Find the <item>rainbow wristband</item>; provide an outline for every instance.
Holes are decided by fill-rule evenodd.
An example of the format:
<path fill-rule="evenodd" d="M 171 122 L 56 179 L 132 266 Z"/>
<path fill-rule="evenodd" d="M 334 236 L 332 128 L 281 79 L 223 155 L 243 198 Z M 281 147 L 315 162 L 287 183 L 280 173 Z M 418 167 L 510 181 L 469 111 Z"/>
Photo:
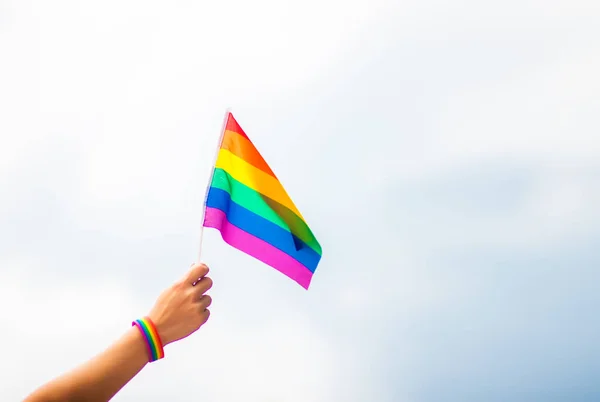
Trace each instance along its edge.
<path fill-rule="evenodd" d="M 144 337 L 146 341 L 147 350 L 149 355 L 149 361 L 152 362 L 164 358 L 164 354 L 163 345 L 156 328 L 153 322 L 148 317 L 144 317 L 144 318 L 136 320 L 132 322 L 132 326 L 136 326 L 140 331 Z"/>

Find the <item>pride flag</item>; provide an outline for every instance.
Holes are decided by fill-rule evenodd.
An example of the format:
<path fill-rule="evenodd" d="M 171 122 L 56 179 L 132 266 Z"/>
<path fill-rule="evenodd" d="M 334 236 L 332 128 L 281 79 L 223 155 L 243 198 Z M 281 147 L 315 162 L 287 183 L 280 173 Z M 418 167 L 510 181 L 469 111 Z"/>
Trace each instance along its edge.
<path fill-rule="evenodd" d="M 302 215 L 292 201 L 274 173 L 232 115 L 228 113 L 206 199 L 203 226 L 218 229 L 224 241 L 233 247 L 259 260 L 283 273 L 307 290 L 322 255 L 322 249 Z"/>

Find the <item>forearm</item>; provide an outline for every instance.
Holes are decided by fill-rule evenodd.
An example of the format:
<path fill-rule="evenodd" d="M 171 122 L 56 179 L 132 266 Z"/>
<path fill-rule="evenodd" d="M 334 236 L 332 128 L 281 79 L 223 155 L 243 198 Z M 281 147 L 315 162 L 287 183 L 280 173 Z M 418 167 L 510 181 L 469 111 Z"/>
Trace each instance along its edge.
<path fill-rule="evenodd" d="M 28 397 L 24 402 L 84 401 L 97 402 L 109 400 L 140 371 L 148 362 L 149 358 L 143 335 L 133 326 L 117 341 L 102 353 L 74 370 L 56 379 L 40 388 Z"/>
<path fill-rule="evenodd" d="M 163 291 L 148 316 L 134 322 L 133 326 L 117 341 L 103 352 L 74 370 L 63 375 L 41 387 L 23 401 L 26 402 L 104 402 L 109 400 L 138 373 L 150 361 L 154 361 L 164 357 L 163 346 L 186 337 L 200 328 L 208 319 L 210 315 L 208 308 L 213 300 L 204 293 L 212 287 L 212 280 L 206 276 L 209 268 L 203 264 L 194 264 L 191 269 L 182 279 Z"/>

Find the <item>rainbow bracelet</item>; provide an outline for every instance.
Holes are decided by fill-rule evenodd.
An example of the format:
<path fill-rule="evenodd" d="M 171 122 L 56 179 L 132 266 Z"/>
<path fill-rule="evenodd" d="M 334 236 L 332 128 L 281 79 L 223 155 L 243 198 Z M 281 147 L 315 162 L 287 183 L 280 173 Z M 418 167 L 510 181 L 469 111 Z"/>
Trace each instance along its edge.
<path fill-rule="evenodd" d="M 152 362 L 164 358 L 164 354 L 163 345 L 156 328 L 153 322 L 148 317 L 144 317 L 144 318 L 136 320 L 132 322 L 132 326 L 136 326 L 140 331 L 144 337 L 146 341 L 147 350 L 149 355 L 149 361 Z"/>

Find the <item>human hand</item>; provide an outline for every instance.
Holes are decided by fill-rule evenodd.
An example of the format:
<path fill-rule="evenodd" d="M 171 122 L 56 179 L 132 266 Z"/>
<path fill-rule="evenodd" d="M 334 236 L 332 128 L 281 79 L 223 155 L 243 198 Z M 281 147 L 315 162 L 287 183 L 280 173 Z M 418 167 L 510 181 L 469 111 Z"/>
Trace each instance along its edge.
<path fill-rule="evenodd" d="M 164 346 L 186 337 L 198 330 L 208 319 L 210 315 L 208 308 L 212 301 L 211 296 L 204 294 L 212 287 L 213 281 L 207 276 L 209 269 L 205 264 L 196 263 L 183 278 L 162 292 L 148 316 L 153 321 Z"/>

